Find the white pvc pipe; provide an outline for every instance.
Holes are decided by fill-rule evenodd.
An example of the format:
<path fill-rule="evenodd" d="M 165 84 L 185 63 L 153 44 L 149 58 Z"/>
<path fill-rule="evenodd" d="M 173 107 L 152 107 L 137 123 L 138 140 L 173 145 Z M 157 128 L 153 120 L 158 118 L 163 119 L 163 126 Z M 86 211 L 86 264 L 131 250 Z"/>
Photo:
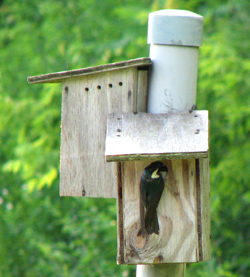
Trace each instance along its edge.
<path fill-rule="evenodd" d="M 149 14 L 148 31 L 148 43 L 150 43 L 150 57 L 152 61 L 152 69 L 149 80 L 148 103 L 148 113 L 162 113 L 189 110 L 196 101 L 197 74 L 198 62 L 198 47 L 202 44 L 203 17 L 192 12 L 181 10 L 162 10 Z"/>
<path fill-rule="evenodd" d="M 150 57 L 152 61 L 152 69 L 149 80 L 148 105 L 148 113 L 163 113 L 188 110 L 191 109 L 192 105 L 196 103 L 197 72 L 198 60 L 198 47 L 192 47 L 174 46 L 151 44 L 150 49 Z"/>
<path fill-rule="evenodd" d="M 158 264 L 154 265 L 137 265 L 136 276 L 137 277 L 164 277 L 168 276 L 175 277 L 185 277 L 186 268 L 186 264 Z"/>
<path fill-rule="evenodd" d="M 149 14 L 148 33 L 148 42 L 150 45 L 150 57 L 152 61 L 152 68 L 149 79 L 148 104 L 147 112 L 152 113 L 160 113 L 175 112 L 189 110 L 196 102 L 196 92 L 198 60 L 198 47 L 202 44 L 203 21 L 203 17 L 192 12 L 180 10 L 163 10 Z M 161 277 L 165 276 L 178 277 L 184 277 L 186 267 L 185 263 L 174 264 L 137 265 L 136 277 Z"/>

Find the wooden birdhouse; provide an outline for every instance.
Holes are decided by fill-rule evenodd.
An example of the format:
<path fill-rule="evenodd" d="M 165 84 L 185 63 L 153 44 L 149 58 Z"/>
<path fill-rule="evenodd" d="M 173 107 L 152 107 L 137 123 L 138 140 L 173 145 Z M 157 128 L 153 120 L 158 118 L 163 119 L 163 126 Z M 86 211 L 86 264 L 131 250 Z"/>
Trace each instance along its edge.
<path fill-rule="evenodd" d="M 118 112 L 141 112 L 146 111 L 147 92 L 148 80 L 148 70 L 151 63 L 151 58 L 141 58 L 133 60 L 81 69 L 41 75 L 27 78 L 29 83 L 62 83 L 62 104 L 61 135 L 60 196 L 76 196 L 117 198 L 118 176 L 117 164 L 105 162 L 105 144 L 106 122 L 108 114 Z"/>
<path fill-rule="evenodd" d="M 205 261 L 210 258 L 210 212 L 209 189 L 209 172 L 208 111 L 187 111 L 179 113 L 156 114 L 142 113 L 119 113 L 109 114 L 107 122 L 106 155 L 107 162 L 120 162 L 120 174 L 118 200 L 118 240 L 119 244 L 118 255 L 118 263 L 125 264 L 182 263 Z M 145 237 L 138 236 L 138 232 L 141 227 L 140 212 L 142 208 L 140 200 L 140 178 L 145 167 L 155 160 L 161 161 L 167 165 L 169 172 L 161 199 L 157 210 L 160 229 L 159 235 L 151 234 Z"/>
<path fill-rule="evenodd" d="M 150 14 L 148 40 L 150 44 L 150 58 L 143 58 L 117 63 L 69 71 L 47 74 L 28 78 L 29 83 L 46 83 L 57 82 L 62 83 L 61 167 L 60 196 L 75 196 L 117 198 L 118 250 L 118 264 L 135 264 L 186 263 L 205 261 L 210 258 L 210 206 L 209 165 L 209 125 L 208 112 L 190 109 L 196 101 L 196 94 L 198 59 L 198 49 L 202 41 L 203 17 L 187 11 L 164 10 Z M 167 179 L 163 182 L 164 189 L 157 209 L 159 232 L 140 235 L 139 231 L 142 226 L 141 215 L 145 212 L 140 194 L 140 182 L 143 170 L 154 161 L 161 161 L 168 170 Z"/>

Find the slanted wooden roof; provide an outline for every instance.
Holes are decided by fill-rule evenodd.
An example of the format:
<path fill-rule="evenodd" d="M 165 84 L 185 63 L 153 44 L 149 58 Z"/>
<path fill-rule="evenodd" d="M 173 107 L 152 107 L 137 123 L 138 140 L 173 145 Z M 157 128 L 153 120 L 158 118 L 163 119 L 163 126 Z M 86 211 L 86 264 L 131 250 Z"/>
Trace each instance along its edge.
<path fill-rule="evenodd" d="M 191 114 L 189 111 L 176 113 L 157 114 L 143 113 L 114 113 L 109 115 L 107 119 L 106 152 L 105 150 L 106 161 L 111 162 L 138 160 L 165 159 L 178 159 L 201 158 L 207 158 L 209 149 L 208 124 L 208 111 L 195 110 Z"/>
<path fill-rule="evenodd" d="M 92 74 L 108 71 L 114 70 L 131 67 L 143 67 L 151 65 L 152 63 L 150 58 L 139 58 L 137 59 L 136 59 L 125 61 L 96 66 L 73 70 L 65 71 L 54 73 L 50 73 L 36 76 L 28 77 L 28 83 L 32 84 L 39 83 L 61 83 L 64 79 L 68 78 L 75 77 Z"/>

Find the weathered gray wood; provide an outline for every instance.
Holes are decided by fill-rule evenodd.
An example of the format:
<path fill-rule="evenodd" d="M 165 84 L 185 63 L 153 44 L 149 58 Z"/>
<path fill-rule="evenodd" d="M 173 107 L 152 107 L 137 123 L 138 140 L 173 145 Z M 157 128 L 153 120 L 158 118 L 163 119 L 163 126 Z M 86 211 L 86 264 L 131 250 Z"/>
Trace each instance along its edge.
<path fill-rule="evenodd" d="M 119 113 L 109 115 L 107 123 L 106 149 L 105 153 L 107 161 L 118 161 L 141 160 L 155 159 L 204 158 L 208 156 L 208 111 L 193 111 L 192 113 L 188 112 L 161 114 L 140 113 L 136 114 L 130 113 Z"/>
<path fill-rule="evenodd" d="M 200 236 L 200 252 L 198 253 L 199 261 L 205 261 L 210 259 L 211 257 L 211 231 L 210 208 L 210 174 L 209 159 L 209 155 L 208 158 L 204 159 L 199 159 L 200 186 L 200 192 L 198 196 L 201 198 L 196 200 L 201 202 L 200 203 L 200 214 L 197 216 L 200 216 L 200 226 L 199 230 Z"/>
<path fill-rule="evenodd" d="M 139 185 L 142 172 L 145 167 L 150 163 L 149 161 L 123 162 L 122 175 L 123 189 L 122 193 L 123 201 L 123 240 L 119 243 L 121 247 L 125 247 L 118 252 L 118 263 L 125 264 L 178 263 L 195 262 L 207 260 L 210 256 L 210 248 L 207 247 L 207 242 L 206 238 L 210 236 L 209 222 L 207 200 L 207 194 L 204 190 L 202 180 L 207 171 L 200 176 L 200 172 L 203 171 L 202 161 L 199 168 L 196 168 L 196 159 L 179 160 L 168 160 L 162 161 L 169 167 L 169 174 L 165 184 L 165 188 L 157 210 L 160 227 L 160 235 L 153 234 L 146 237 L 137 236 L 140 226 L 140 204 Z M 202 228 L 202 233 L 199 232 Z"/>
<path fill-rule="evenodd" d="M 28 81 L 30 84 L 39 83 L 60 83 L 69 78 L 98 73 L 108 71 L 115 70 L 123 68 L 136 67 L 142 67 L 151 65 L 152 63 L 150 58 L 140 58 L 136 59 L 125 61 L 114 63 L 96 66 L 84 68 L 82 69 L 72 70 L 53 73 L 44 74 L 36 76 L 28 77 Z"/>
<path fill-rule="evenodd" d="M 138 69 L 134 67 L 104 72 L 97 75 L 88 75 L 80 77 L 66 79 L 63 83 L 62 118 L 61 143 L 61 173 L 60 196 L 80 196 L 95 197 L 116 198 L 117 194 L 117 168 L 114 164 L 106 163 L 105 158 L 105 147 L 106 119 L 108 114 L 113 112 L 117 113 L 121 111 L 128 112 L 132 112 L 136 110 L 137 100 L 138 78 Z"/>
<path fill-rule="evenodd" d="M 138 85 L 137 104 L 137 108 L 136 112 L 146 112 L 147 106 L 147 100 L 148 84 L 148 80 L 149 70 L 142 69 L 144 70 L 138 70 Z"/>

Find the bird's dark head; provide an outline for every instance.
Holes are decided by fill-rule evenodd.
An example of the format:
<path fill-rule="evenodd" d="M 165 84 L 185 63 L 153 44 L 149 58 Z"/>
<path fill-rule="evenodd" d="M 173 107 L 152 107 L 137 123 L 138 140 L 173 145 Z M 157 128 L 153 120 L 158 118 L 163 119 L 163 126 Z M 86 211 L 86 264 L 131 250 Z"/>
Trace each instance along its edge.
<path fill-rule="evenodd" d="M 165 179 L 168 173 L 168 169 L 166 165 L 163 163 L 159 161 L 157 161 L 152 163 L 144 169 L 144 174 L 148 177 L 146 178 L 150 178 L 154 179 L 162 177 L 164 179 Z"/>

